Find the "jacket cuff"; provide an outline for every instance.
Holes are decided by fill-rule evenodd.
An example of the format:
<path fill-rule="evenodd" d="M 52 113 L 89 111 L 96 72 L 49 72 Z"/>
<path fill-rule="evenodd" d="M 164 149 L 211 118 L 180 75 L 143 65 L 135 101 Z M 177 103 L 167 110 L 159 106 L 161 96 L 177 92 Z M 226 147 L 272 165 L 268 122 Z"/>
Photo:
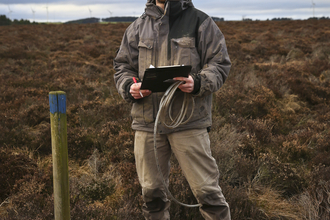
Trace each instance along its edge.
<path fill-rule="evenodd" d="M 201 86 L 201 78 L 199 74 L 195 74 L 197 75 L 192 75 L 192 77 L 194 81 L 194 88 L 192 92 L 190 93 L 194 95 L 195 95 L 199 93 Z"/>
<path fill-rule="evenodd" d="M 131 95 L 130 90 L 131 85 L 134 83 L 132 79 L 128 79 L 128 81 L 127 79 L 124 85 L 123 85 L 126 97 L 128 97 L 128 99 L 132 101 L 136 101 L 136 99 Z"/>

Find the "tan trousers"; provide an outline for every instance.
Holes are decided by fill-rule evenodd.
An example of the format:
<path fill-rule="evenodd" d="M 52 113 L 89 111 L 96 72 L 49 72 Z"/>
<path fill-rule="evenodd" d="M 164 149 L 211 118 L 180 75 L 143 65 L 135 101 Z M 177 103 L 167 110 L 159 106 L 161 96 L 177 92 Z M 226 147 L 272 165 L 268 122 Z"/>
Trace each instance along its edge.
<path fill-rule="evenodd" d="M 209 137 L 206 129 L 194 129 L 168 134 L 163 134 L 157 135 L 157 150 L 159 163 L 166 182 L 168 185 L 168 180 L 170 168 L 170 158 L 172 151 L 178 161 L 185 176 L 197 200 L 203 206 L 199 209 L 202 215 L 206 220 L 230 220 L 230 211 L 227 203 L 218 184 L 219 173 L 217 165 L 215 160 L 211 154 Z M 166 220 L 170 219 L 169 210 L 170 203 L 167 197 L 156 165 L 154 153 L 153 133 L 141 131 L 136 131 L 135 136 L 135 146 L 134 151 L 135 155 L 137 172 L 142 189 L 144 204 L 142 208 L 145 219 L 156 220 Z"/>

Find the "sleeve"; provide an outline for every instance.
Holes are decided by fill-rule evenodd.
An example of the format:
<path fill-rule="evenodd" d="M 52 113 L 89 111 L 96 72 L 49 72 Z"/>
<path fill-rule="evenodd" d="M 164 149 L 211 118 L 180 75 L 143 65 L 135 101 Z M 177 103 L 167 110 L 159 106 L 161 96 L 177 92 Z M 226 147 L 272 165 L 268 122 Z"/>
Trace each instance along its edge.
<path fill-rule="evenodd" d="M 194 95 L 198 96 L 207 95 L 211 93 L 215 92 L 220 89 L 227 78 L 231 67 L 231 62 L 228 54 L 224 36 L 218 27 L 213 20 L 209 17 L 203 22 L 199 28 L 198 33 L 198 51 L 201 57 L 201 64 L 202 68 L 198 75 L 200 82 L 200 87 L 199 92 Z"/>
<path fill-rule="evenodd" d="M 126 30 L 122 40 L 121 45 L 115 58 L 113 64 L 115 71 L 114 78 L 115 84 L 119 94 L 127 101 L 130 102 L 135 99 L 130 95 L 129 91 L 130 87 L 133 83 L 133 77 L 138 77 L 138 41 L 139 43 L 138 27 L 137 29 L 134 21 Z"/>

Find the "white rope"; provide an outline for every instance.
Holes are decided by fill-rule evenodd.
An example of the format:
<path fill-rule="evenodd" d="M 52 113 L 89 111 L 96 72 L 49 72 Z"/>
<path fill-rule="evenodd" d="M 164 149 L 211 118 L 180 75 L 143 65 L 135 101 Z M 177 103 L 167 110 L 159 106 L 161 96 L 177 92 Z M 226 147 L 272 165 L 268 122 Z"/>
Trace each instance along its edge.
<path fill-rule="evenodd" d="M 160 174 L 162 182 L 165 188 L 166 193 L 169 195 L 172 200 L 179 204 L 183 206 L 192 208 L 201 206 L 201 204 L 195 204 L 191 205 L 183 203 L 174 198 L 174 197 L 169 190 L 165 182 L 164 177 L 159 164 L 157 149 L 156 144 L 157 127 L 158 127 L 159 120 L 167 127 L 172 129 L 177 127 L 188 122 L 193 114 L 193 110 L 195 105 L 194 98 L 190 94 L 184 93 L 184 100 L 180 111 L 178 115 L 173 120 L 172 113 L 172 105 L 174 101 L 173 97 L 178 86 L 184 82 L 179 81 L 172 84 L 166 91 L 161 100 L 158 112 L 156 118 L 154 128 L 154 150 L 156 161 L 157 169 Z M 183 121 L 186 116 L 189 105 L 189 100 L 193 100 L 191 102 L 192 106 L 192 110 L 190 115 L 187 120 Z M 170 120 L 170 124 L 166 124 L 166 118 L 167 112 Z"/>

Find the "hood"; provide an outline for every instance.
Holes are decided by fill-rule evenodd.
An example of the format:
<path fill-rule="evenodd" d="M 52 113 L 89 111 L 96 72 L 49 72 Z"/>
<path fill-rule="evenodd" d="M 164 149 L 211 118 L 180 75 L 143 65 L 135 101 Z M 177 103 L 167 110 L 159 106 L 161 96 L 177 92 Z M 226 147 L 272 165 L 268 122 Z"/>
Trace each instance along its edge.
<path fill-rule="evenodd" d="M 185 10 L 190 7 L 194 7 L 193 6 L 192 0 L 167 0 L 165 4 L 165 8 L 168 12 L 171 17 L 176 17 L 184 10 Z M 152 8 L 158 8 L 156 5 L 156 0 L 148 0 L 147 2 L 145 11 L 147 15 L 151 15 L 152 17 L 156 17 L 155 14 L 155 10 Z M 152 10 L 149 10 L 150 9 Z"/>
<path fill-rule="evenodd" d="M 182 7 L 183 10 L 189 7 L 189 6 L 193 6 L 192 1 L 193 0 L 173 0 L 173 2 L 176 2 L 177 1 L 181 3 Z M 148 4 L 156 4 L 156 0 L 148 0 L 147 3 Z M 172 0 L 169 0 L 166 2 L 170 1 Z"/>

